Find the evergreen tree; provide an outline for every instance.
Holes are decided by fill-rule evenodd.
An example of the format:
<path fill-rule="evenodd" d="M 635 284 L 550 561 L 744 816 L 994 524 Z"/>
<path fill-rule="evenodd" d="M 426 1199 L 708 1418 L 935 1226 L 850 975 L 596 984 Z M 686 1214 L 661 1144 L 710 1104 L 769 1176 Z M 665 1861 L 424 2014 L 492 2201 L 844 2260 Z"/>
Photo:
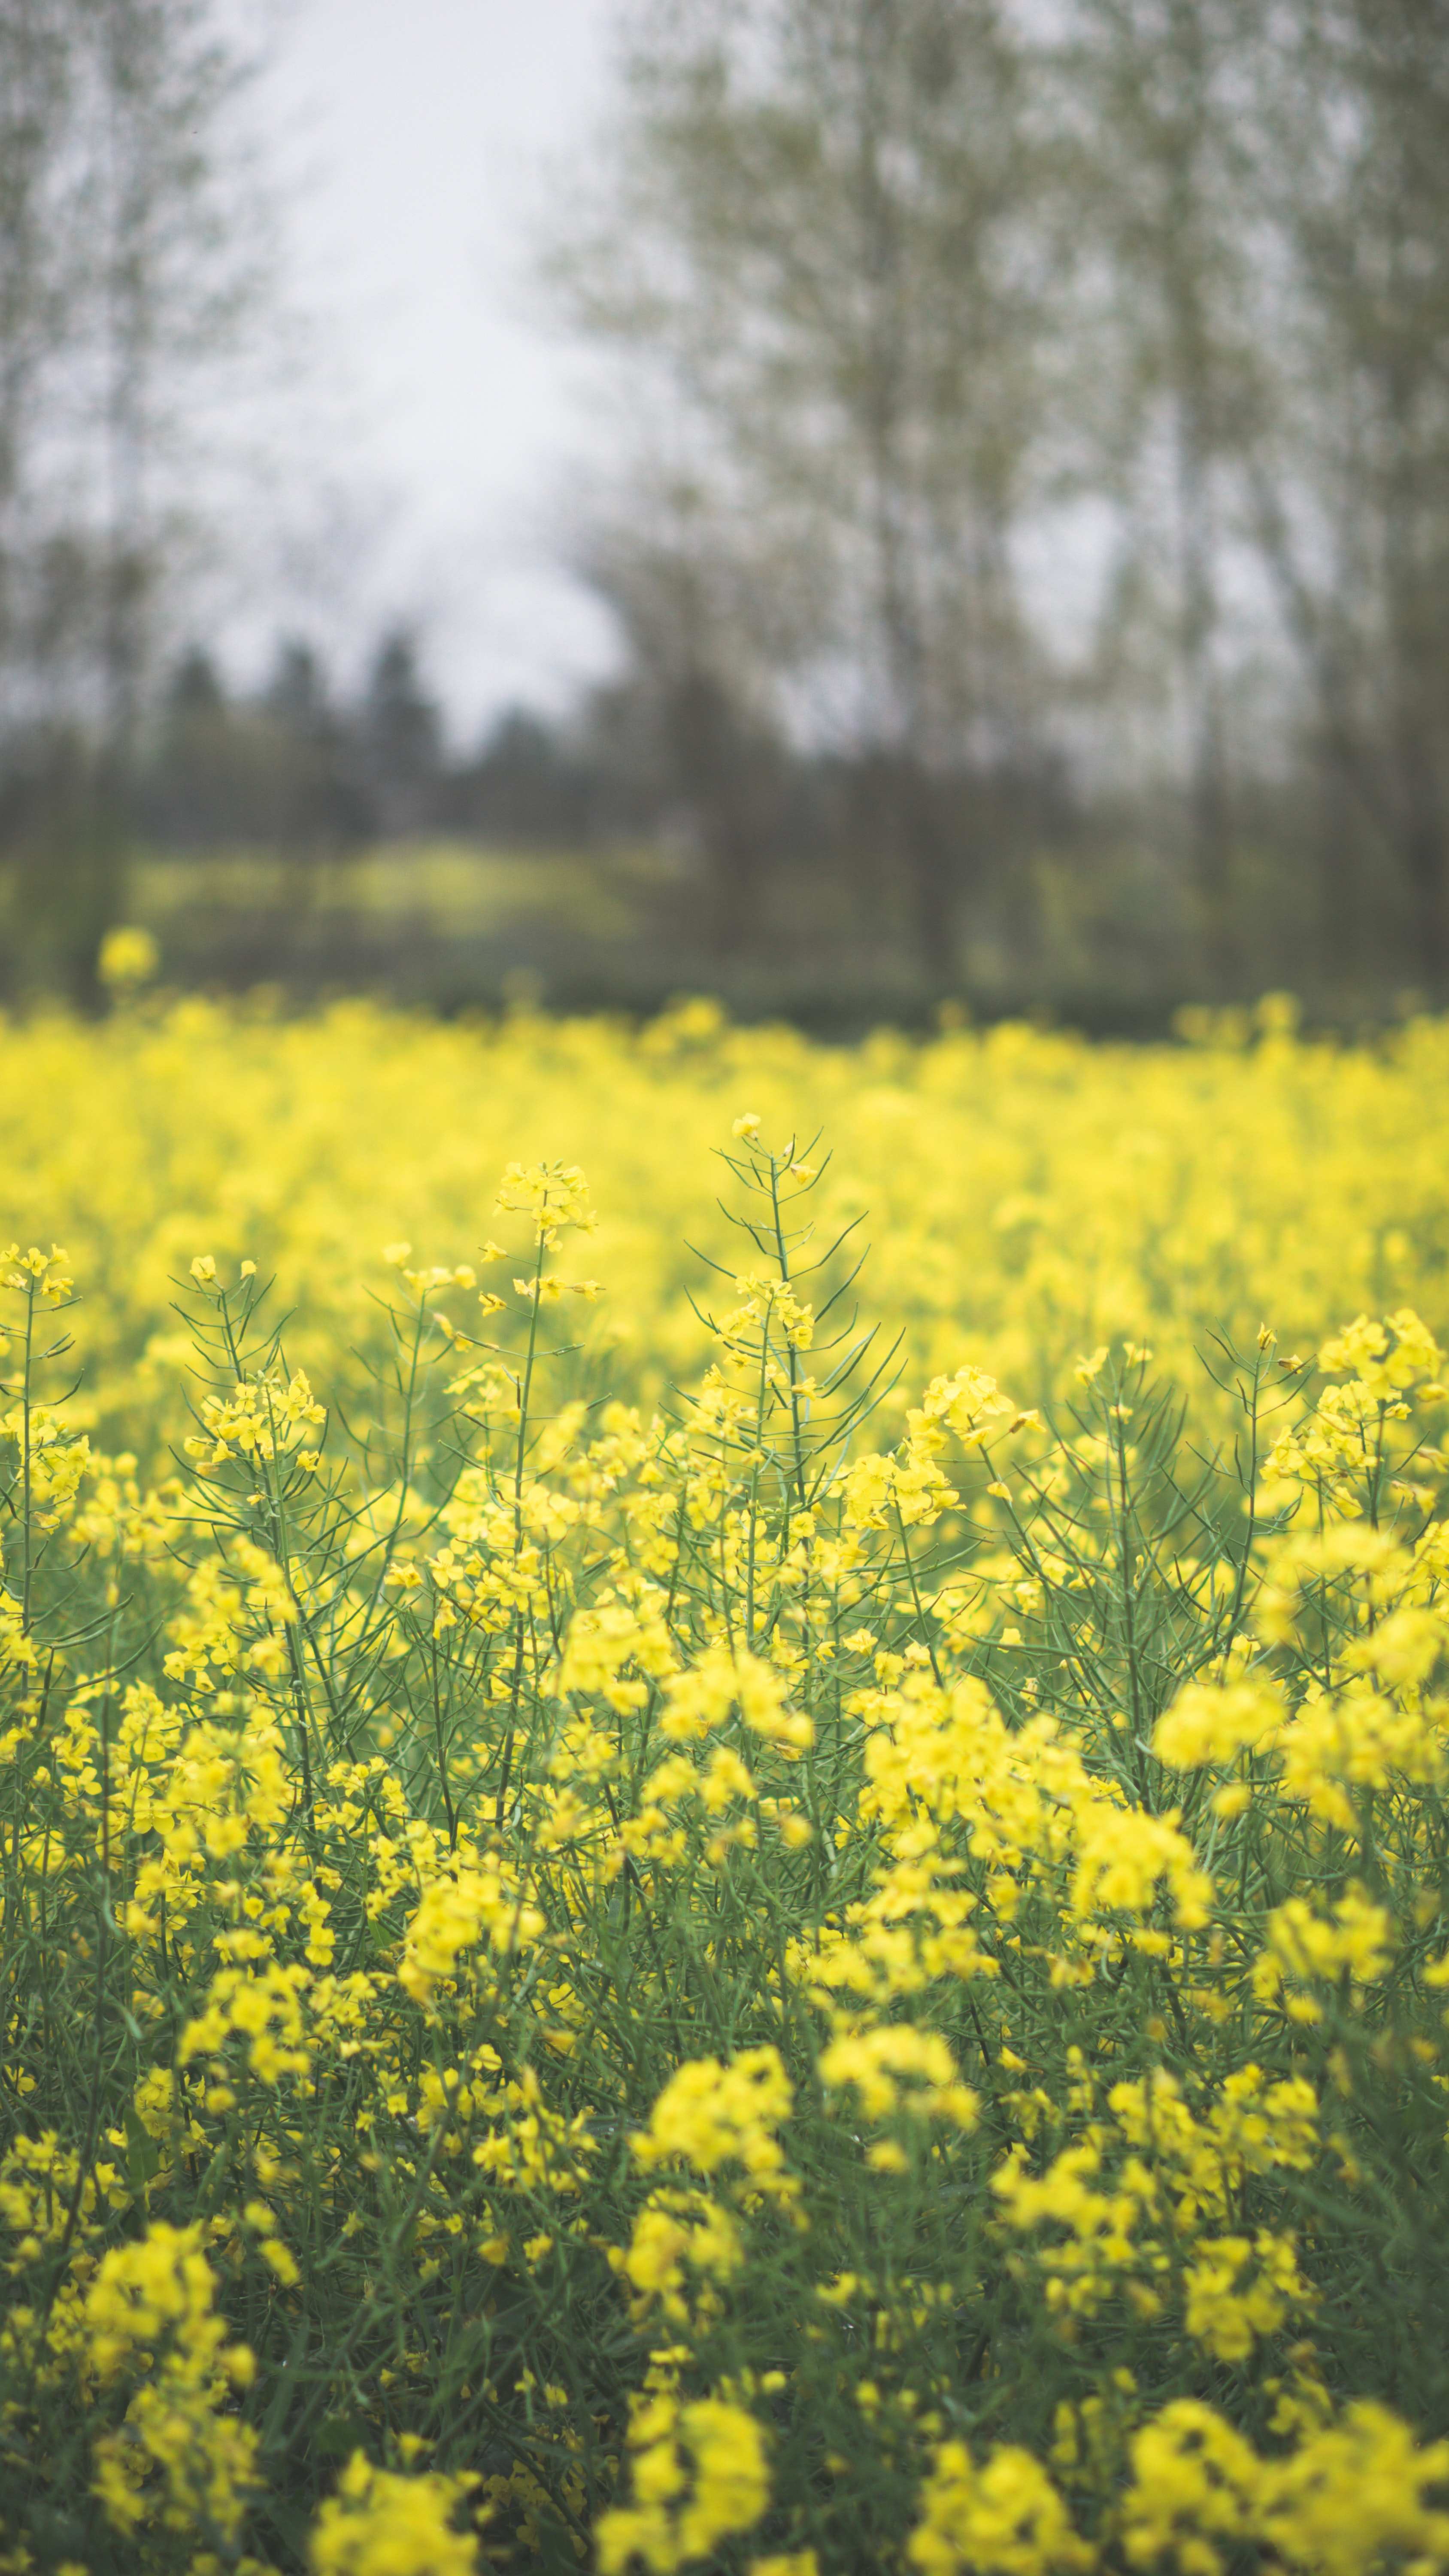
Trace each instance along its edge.
<path fill-rule="evenodd" d="M 360 771 L 371 800 L 376 829 L 390 839 L 423 829 L 436 819 L 443 760 L 440 716 L 421 681 L 415 639 L 400 625 L 384 632 L 374 653 L 358 717 L 357 740 Z"/>

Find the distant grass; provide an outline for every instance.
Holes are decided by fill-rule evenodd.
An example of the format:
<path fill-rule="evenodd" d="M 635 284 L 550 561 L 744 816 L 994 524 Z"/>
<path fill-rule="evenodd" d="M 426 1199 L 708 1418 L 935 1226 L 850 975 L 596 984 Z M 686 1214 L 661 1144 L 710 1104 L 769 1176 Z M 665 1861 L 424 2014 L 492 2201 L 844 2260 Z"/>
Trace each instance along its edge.
<path fill-rule="evenodd" d="M 660 846 L 634 845 L 603 849 L 491 848 L 439 839 L 384 845 L 344 858 L 307 863 L 257 849 L 178 857 L 148 852 L 133 862 L 128 895 L 130 917 L 155 932 L 167 982 L 236 991 L 264 982 L 303 1004 L 329 991 L 368 991 L 398 1002 L 450 1011 L 519 999 L 648 1010 L 675 989 L 711 981 L 712 947 L 702 927 L 707 907 L 688 858 Z"/>
<path fill-rule="evenodd" d="M 161 935 L 199 912 L 211 917 L 282 912 L 324 922 L 347 918 L 375 926 L 422 922 L 453 935 L 488 936 L 522 921 L 567 919 L 594 939 L 626 939 L 638 926 L 639 911 L 682 874 L 673 854 L 644 846 L 604 851 L 496 848 L 445 840 L 385 844 L 345 858 L 304 862 L 268 851 L 242 849 L 194 857 L 147 854 L 133 864 L 131 886 L 134 917 Z"/>
<path fill-rule="evenodd" d="M 985 1020 L 1041 1015 L 1098 1037 L 1163 1038 L 1184 1004 L 1244 1002 L 1285 987 L 1301 998 L 1309 1024 L 1353 1032 L 1395 1021 L 1425 997 L 1402 995 L 1387 953 L 1359 943 L 1350 978 L 1312 935 L 1313 904 L 1292 865 L 1256 847 L 1240 850 L 1232 920 L 1209 942 L 1171 849 L 1128 836 L 1105 847 L 1051 847 L 981 854 L 960 890 L 955 940 L 923 962 L 898 869 L 844 874 L 817 854 L 777 857 L 749 905 L 732 906 L 700 857 L 667 842 L 528 848 L 434 836 L 312 862 L 258 847 L 189 854 L 132 853 L 123 911 L 157 936 L 167 986 L 235 995 L 261 986 L 293 1008 L 346 992 L 449 1015 L 527 1001 L 565 1012 L 613 1011 L 648 1018 L 681 993 L 711 992 L 740 1020 L 784 1019 L 821 1037 L 853 1040 L 879 1024 L 926 1028 L 944 1002 Z M 57 989 L 86 1002 L 95 943 L 79 887 L 52 879 L 39 906 L 16 869 L 0 867 L 0 1001 L 24 1004 Z"/>
<path fill-rule="evenodd" d="M 852 1035 L 884 1018 L 919 1024 L 929 1018 L 943 985 L 922 975 L 901 925 L 887 914 L 857 924 L 833 881 L 803 867 L 778 870 L 765 890 L 764 918 L 732 946 L 722 938 L 716 894 L 698 860 L 663 843 L 529 850 L 436 839 L 382 845 L 349 857 L 307 862 L 258 848 L 179 856 L 143 851 L 132 861 L 127 916 L 156 934 L 167 985 L 238 992 L 264 984 L 298 1005 L 344 990 L 449 1012 L 526 1000 L 568 1010 L 601 1008 L 649 1015 L 681 991 L 715 991 L 742 1018 L 785 1017 L 832 1034 Z"/>

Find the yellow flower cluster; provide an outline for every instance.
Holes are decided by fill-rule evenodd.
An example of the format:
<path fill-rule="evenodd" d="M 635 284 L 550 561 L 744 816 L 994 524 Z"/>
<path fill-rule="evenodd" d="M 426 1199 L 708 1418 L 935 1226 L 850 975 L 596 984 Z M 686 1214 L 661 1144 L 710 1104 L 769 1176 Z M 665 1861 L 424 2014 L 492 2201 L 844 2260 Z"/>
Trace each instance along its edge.
<path fill-rule="evenodd" d="M 601 2518 L 597 2531 L 599 2576 L 620 2576 L 635 2561 L 659 2576 L 672 2576 L 690 2564 L 708 2563 L 718 2541 L 751 2529 L 767 2507 L 770 2491 L 764 2437 L 754 2416 L 735 2405 L 708 2398 L 681 2406 L 671 2397 L 649 2398 L 636 2414 L 629 2436 L 634 2504 L 612 2509 Z"/>
<path fill-rule="evenodd" d="M 244 2343 L 227 2344 L 225 2323 L 213 2313 L 216 2282 L 201 2247 L 201 2228 L 179 2230 L 158 2222 L 140 2242 L 114 2248 L 102 2258 L 84 2301 L 88 2365 L 103 2388 L 139 2358 L 149 2370 L 129 2400 L 121 2427 L 99 2435 L 94 2446 L 95 2490 L 110 2522 L 124 2532 L 144 2523 L 157 2508 L 152 2489 L 161 2486 L 166 2522 L 235 2545 L 256 2485 L 257 2432 L 235 2420 L 227 2402 L 232 2387 L 245 2387 L 254 2375 L 254 2356 Z"/>
<path fill-rule="evenodd" d="M 1220 2576 L 1236 2547 L 1255 2542 L 1278 2563 L 1324 2576 L 1354 2576 L 1389 2565 L 1441 2566 L 1449 2550 L 1449 2515 L 1429 2501 L 1449 2473 L 1449 2447 L 1442 2442 L 1421 2450 L 1401 2423 L 1382 2407 L 1365 2401 L 1348 2408 L 1341 2422 L 1315 2429 L 1293 2454 L 1268 2460 L 1201 2402 L 1178 2399 L 1133 2439 L 1122 2530 L 1130 2564 L 1149 2568 L 1174 2561 L 1186 2576 Z"/>
<path fill-rule="evenodd" d="M 428 1027 L 350 1005 L 309 1024 L 129 997 L 105 1026 L 0 1029 L 14 1122 L 0 1406 L 0 2264 L 0 2511 L 15 2576 L 89 2566 L 151 2576 L 475 2576 L 479 2566 L 629 2576 L 1238 2574 L 1449 2571 L 1449 1556 L 1443 1139 L 1449 1033 L 1426 1021 L 1367 1051 L 1298 1043 L 1279 1014 L 1138 1057 L 1021 1029 L 831 1050 L 685 1006 L 654 1027 Z M 725 1204 L 698 1258 L 674 1244 L 709 1191 L 693 1147 L 722 1144 Z"/>
<path fill-rule="evenodd" d="M 1246 1346 L 1264 1313 L 1306 1354 L 1353 1317 L 1412 1308 L 1432 1321 L 1449 1236 L 1442 1191 L 1449 1029 L 1423 1020 L 1363 1050 L 1292 1039 L 1269 1010 L 1259 1036 L 1227 1022 L 1189 1048 L 1101 1048 L 1020 1026 L 949 1030 L 922 1046 L 883 1031 L 857 1050 L 813 1046 L 785 1028 L 737 1029 L 695 1002 L 633 1036 L 614 1022 L 543 1023 L 525 1013 L 492 1028 L 405 1018 L 350 1000 L 309 1021 L 191 1000 L 140 1004 L 90 1027 L 57 1017 L 0 1028 L 0 1096 L 7 1102 L 0 1241 L 64 1241 L 88 1288 L 86 1401 L 107 1433 L 190 1429 L 174 1399 L 174 1285 L 202 1249 L 229 1279 L 248 1258 L 285 1284 L 292 1361 L 340 1396 L 345 1354 L 371 1343 L 381 1247 L 427 1245 L 429 1265 L 481 1264 L 498 1171 L 513 1157 L 576 1156 L 603 1213 L 589 1255 L 609 1294 L 576 1320 L 647 1396 L 705 1364 L 711 1344 L 689 1300 L 685 1237 L 742 1271 L 712 1213 L 706 1161 L 746 1097 L 764 1133 L 785 1141 L 796 1117 L 827 1125 L 833 1154 L 816 1193 L 823 1229 L 862 1219 L 875 1304 L 907 1338 L 913 1388 L 970 1360 L 1030 1404 L 1070 1385 L 1078 1354 L 1132 1335 L 1186 1382 L 1207 1331 L 1229 1329 Z M 552 1186 L 559 1224 L 569 1218 L 568 1164 Z"/>
<path fill-rule="evenodd" d="M 313 2576 L 474 2576 L 479 2558 L 476 2538 L 453 2527 L 453 2512 L 472 2482 L 433 2474 L 396 2475 L 375 2468 L 357 2451 L 340 2474 L 336 2494 L 321 2505 L 312 2536 L 310 2558 Z"/>

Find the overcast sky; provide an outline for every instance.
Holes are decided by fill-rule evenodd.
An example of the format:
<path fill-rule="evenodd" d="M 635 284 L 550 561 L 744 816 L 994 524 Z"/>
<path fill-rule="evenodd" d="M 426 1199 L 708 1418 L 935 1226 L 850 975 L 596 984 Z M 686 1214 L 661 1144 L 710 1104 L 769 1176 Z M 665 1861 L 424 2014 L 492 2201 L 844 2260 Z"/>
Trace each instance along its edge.
<path fill-rule="evenodd" d="M 549 560 L 569 483 L 600 445 L 585 359 L 549 327 L 528 287 L 529 240 L 595 127 L 605 95 L 611 0 L 288 0 L 261 99 L 268 159 L 287 184 L 290 294 L 319 324 L 316 350 L 327 392 L 337 493 L 337 596 L 356 591 L 363 621 L 389 603 L 419 618 L 455 726 L 470 734 L 487 712 L 514 696 L 560 702 L 580 675 L 605 665 L 609 639 L 597 611 Z M 301 526 L 311 504 L 293 496 Z"/>

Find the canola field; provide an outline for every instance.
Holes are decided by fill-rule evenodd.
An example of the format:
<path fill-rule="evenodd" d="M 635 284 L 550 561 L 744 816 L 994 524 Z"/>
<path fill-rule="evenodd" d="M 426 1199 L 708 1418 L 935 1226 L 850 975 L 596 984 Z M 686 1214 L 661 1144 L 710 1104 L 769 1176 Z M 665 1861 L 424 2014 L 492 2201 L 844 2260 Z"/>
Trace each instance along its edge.
<path fill-rule="evenodd" d="M 1449 1026 L 1420 1020 L 1359 1048 L 1302 1040 L 1282 998 L 1139 1052 L 1013 1026 L 829 1049 L 686 1002 L 655 1023 L 434 1024 L 349 1002 L 316 1018 L 134 998 L 105 1022 L 1 1025 L 0 1792 L 0 2569 L 13 2576 L 483 2576 L 488 2567 L 625 2576 L 1371 2575 L 1449 2569 L 1449 1362 Z"/>

